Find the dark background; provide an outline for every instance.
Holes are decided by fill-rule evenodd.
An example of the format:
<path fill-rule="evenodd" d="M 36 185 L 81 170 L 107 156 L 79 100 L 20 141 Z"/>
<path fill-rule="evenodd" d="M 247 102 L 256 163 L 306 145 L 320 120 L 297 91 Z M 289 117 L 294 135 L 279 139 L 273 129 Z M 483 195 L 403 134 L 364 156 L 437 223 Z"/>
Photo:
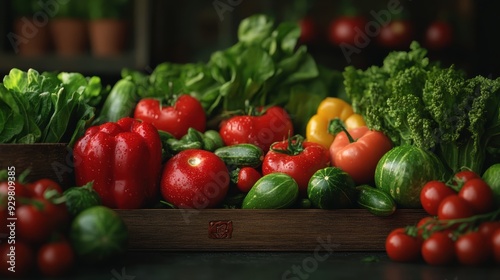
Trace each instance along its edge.
<path fill-rule="evenodd" d="M 149 24 L 147 30 L 141 31 L 149 34 L 147 61 L 131 66 L 137 70 L 148 72 L 161 62 L 168 61 L 181 63 L 207 61 L 212 52 L 228 47 L 236 42 L 236 30 L 241 19 L 256 13 L 265 13 L 274 16 L 277 22 L 285 20 L 296 20 L 308 14 L 315 20 L 317 36 L 315 41 L 308 44 L 309 50 L 319 63 L 331 68 L 341 70 L 349 64 L 362 68 L 375 64 L 380 64 L 390 50 L 379 46 L 373 41 L 358 54 L 353 55 L 350 64 L 346 61 L 340 49 L 327 41 L 328 24 L 335 18 L 343 13 L 341 1 L 318 0 L 314 1 L 304 1 L 224 0 L 196 0 L 182 1 L 148 0 L 149 6 L 145 21 Z M 415 29 L 415 40 L 422 41 L 425 29 L 429 23 L 437 18 L 446 17 L 454 28 L 454 44 L 444 51 L 429 51 L 429 57 L 434 60 L 440 60 L 446 65 L 454 64 L 465 70 L 469 76 L 482 75 L 493 77 L 500 76 L 500 56 L 498 50 L 500 46 L 499 18 L 500 2 L 492 0 L 426 0 L 418 1 L 400 0 L 406 15 L 410 18 Z M 11 26 L 12 17 L 8 10 L 10 0 L 2 0 L 0 24 L 0 47 L 0 74 L 5 75 L 17 61 L 29 64 L 31 58 L 20 58 L 14 54 L 5 37 Z M 89 58 L 84 72 L 79 69 L 65 69 L 64 61 L 49 66 L 33 62 L 33 68 L 40 70 L 59 70 L 81 72 L 90 75 L 98 75 L 111 83 L 119 78 L 119 71 L 105 71 Z M 369 12 L 386 9 L 388 0 L 357 0 L 352 2 L 359 12 L 365 15 L 369 21 L 373 19 Z M 221 14 L 216 11 L 215 4 L 227 5 L 228 9 Z M 134 43 L 129 43 L 128 55 L 135 55 Z M 131 42 L 136 34 L 130 30 Z M 139 20 L 131 16 L 130 21 Z M 92 62 L 97 66 L 92 68 Z"/>

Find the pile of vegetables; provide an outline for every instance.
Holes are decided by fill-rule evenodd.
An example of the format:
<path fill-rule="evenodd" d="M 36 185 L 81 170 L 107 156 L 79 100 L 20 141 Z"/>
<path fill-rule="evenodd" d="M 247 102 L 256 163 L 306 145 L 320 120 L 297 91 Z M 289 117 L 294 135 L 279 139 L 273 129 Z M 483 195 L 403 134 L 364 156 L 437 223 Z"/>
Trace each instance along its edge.
<path fill-rule="evenodd" d="M 391 52 L 385 59 L 382 66 L 372 66 L 365 70 L 357 69 L 351 66 L 347 67 L 343 74 L 346 93 L 355 111 L 363 116 L 368 126 L 389 136 L 396 146 L 408 144 L 434 152 L 451 172 L 456 172 L 465 167 L 479 173 L 484 172 L 486 162 L 498 160 L 500 137 L 500 78 L 492 79 L 480 76 L 468 78 L 465 73 L 452 67 L 443 67 L 436 63 L 432 63 L 426 56 L 426 50 L 420 47 L 417 42 L 412 42 L 409 52 Z"/>
<path fill-rule="evenodd" d="M 127 228 L 123 221 L 113 209 L 102 206 L 100 196 L 92 189 L 92 183 L 82 186 L 66 188 L 47 178 L 41 178 L 31 182 L 25 182 L 26 172 L 16 177 L 16 170 L 12 168 L 0 172 L 0 216 L 1 220 L 0 235 L 0 274 L 9 277 L 23 277 L 39 275 L 47 277 L 58 277 L 70 274 L 73 270 L 77 263 L 93 264 L 111 261 L 125 251 L 128 238 Z"/>

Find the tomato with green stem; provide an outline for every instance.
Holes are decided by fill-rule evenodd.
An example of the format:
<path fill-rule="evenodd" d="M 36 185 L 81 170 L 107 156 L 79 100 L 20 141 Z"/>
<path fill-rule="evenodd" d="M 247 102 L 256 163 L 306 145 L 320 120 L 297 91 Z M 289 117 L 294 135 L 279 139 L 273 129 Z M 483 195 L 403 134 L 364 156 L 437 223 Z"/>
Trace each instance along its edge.
<path fill-rule="evenodd" d="M 47 178 L 43 178 L 35 181 L 31 183 L 27 184 L 27 188 L 28 188 L 30 192 L 32 197 L 41 198 L 45 198 L 45 195 L 44 197 L 46 191 L 51 190 L 57 191 L 57 193 L 62 194 L 63 190 L 59 183 L 51 179 Z"/>
<path fill-rule="evenodd" d="M 487 185 L 485 181 L 479 178 L 475 178 L 470 180 L 469 180 L 463 185 L 458 194 L 461 198 L 469 203 L 473 209 L 476 214 L 486 213 L 494 209 L 494 195 L 492 189 Z"/>
<path fill-rule="evenodd" d="M 454 242 L 449 236 L 447 232 L 440 231 L 436 231 L 430 235 L 430 237 L 423 241 L 421 249 L 422 256 L 424 260 L 427 264 L 436 265 L 447 265 L 452 263 L 455 259 L 455 255 Z"/>
<path fill-rule="evenodd" d="M 454 187 L 458 192 L 466 182 L 473 179 L 481 177 L 478 174 L 473 171 L 466 169 L 459 171 L 453 175 L 453 176 L 450 180 L 449 184 Z"/>
<path fill-rule="evenodd" d="M 373 182 L 376 168 L 378 163 L 382 156 L 392 148 L 392 142 L 385 134 L 379 131 L 371 130 L 366 126 L 363 126 L 347 130 L 339 119 L 333 119 L 329 125 L 329 131 L 337 133 L 329 149 L 331 165 L 342 169 L 352 177 L 356 184 L 364 184 Z"/>
<path fill-rule="evenodd" d="M 484 264 L 489 258 L 491 254 L 491 250 L 489 240 L 485 239 L 481 233 L 476 231 L 472 231 L 459 236 L 455 243 L 455 251 L 457 259 L 460 264 L 467 265 L 477 265 Z"/>
<path fill-rule="evenodd" d="M 424 210 L 430 215 L 434 216 L 438 214 L 438 210 L 439 206 L 443 199 L 448 196 L 456 194 L 455 190 L 447 186 L 443 181 L 433 180 L 426 183 L 423 187 L 420 193 L 420 201 Z"/>
<path fill-rule="evenodd" d="M 204 132 L 206 128 L 206 114 L 199 100 L 194 97 L 187 94 L 184 94 L 167 101 L 167 105 L 163 106 L 160 100 L 152 98 L 144 98 L 139 101 L 134 110 L 134 118 L 153 124 L 157 129 L 168 132 L 178 139 L 185 135 L 190 127 L 191 127 L 201 132 Z"/>
<path fill-rule="evenodd" d="M 420 252 L 420 248 L 422 243 L 422 239 L 417 236 L 412 236 L 408 234 L 405 228 L 396 228 L 390 232 L 385 242 L 385 249 L 388 256 L 391 260 L 399 262 L 410 262 L 418 260 L 421 256 Z"/>
<path fill-rule="evenodd" d="M 48 201 L 41 199 L 34 199 L 32 200 L 28 200 L 16 209 L 16 216 L 17 220 L 16 227 L 16 237 L 33 244 L 37 244 L 42 243 L 49 239 L 49 238 L 56 228 L 57 223 L 53 220 L 55 218 L 50 215 L 51 212 L 57 214 L 57 210 L 50 210 L 49 207 L 51 207 Z"/>
<path fill-rule="evenodd" d="M 269 152 L 265 156 L 262 165 L 262 174 L 265 175 L 276 172 L 284 173 L 292 177 L 297 182 L 301 196 L 303 197 L 307 196 L 307 190 L 309 181 L 315 172 L 328 166 L 330 161 L 328 155 L 328 151 L 320 144 L 314 142 L 304 141 L 304 137 L 300 135 L 290 136 L 287 140 L 274 143 L 270 148 Z"/>
<path fill-rule="evenodd" d="M 474 213 L 469 204 L 469 203 L 457 194 L 456 194 L 445 197 L 442 201 L 439 206 L 438 211 L 438 216 L 439 220 L 459 219 L 467 218 L 474 215 Z"/>

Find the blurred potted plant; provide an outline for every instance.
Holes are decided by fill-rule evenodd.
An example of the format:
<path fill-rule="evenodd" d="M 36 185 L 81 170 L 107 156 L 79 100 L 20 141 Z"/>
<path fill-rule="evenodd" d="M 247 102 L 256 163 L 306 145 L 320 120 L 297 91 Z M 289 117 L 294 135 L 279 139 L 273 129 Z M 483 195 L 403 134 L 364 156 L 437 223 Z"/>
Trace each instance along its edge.
<path fill-rule="evenodd" d="M 87 50 L 88 37 L 86 15 L 86 5 L 85 1 L 79 0 L 66 0 L 66 1 L 58 5 L 57 9 L 50 21 L 50 30 L 56 52 L 61 55 L 66 56 L 78 55 L 86 52 Z"/>
<path fill-rule="evenodd" d="M 92 53 L 97 56 L 115 56 L 120 54 L 124 51 L 128 37 L 128 27 L 129 29 L 128 15 L 131 0 L 87 0 L 88 13 L 89 19 L 89 33 L 91 49 Z"/>
<path fill-rule="evenodd" d="M 42 8 L 37 0 L 16 0 L 11 3 L 14 16 L 13 31 L 7 35 L 15 53 L 18 54 L 28 56 L 33 56 L 45 54 L 48 50 L 50 45 L 50 36 L 48 30 L 48 17 L 44 17 Z M 37 14 L 41 12 L 41 16 Z"/>

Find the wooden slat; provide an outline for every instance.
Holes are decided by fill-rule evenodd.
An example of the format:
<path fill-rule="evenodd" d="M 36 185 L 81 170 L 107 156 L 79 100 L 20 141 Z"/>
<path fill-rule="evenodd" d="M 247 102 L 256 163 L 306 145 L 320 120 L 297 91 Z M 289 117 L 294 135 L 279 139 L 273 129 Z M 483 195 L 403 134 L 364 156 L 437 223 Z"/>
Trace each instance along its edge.
<path fill-rule="evenodd" d="M 0 170 L 8 168 L 10 166 L 14 166 L 16 171 L 16 176 L 18 176 L 25 170 L 29 168 L 30 172 L 27 179 L 31 181 L 42 178 L 49 178 L 54 180 L 66 187 L 71 186 L 74 182 L 74 176 L 71 150 L 64 143 L 56 144 L 41 144 L 0 144 Z"/>
<path fill-rule="evenodd" d="M 129 229 L 130 237 L 129 250 L 169 250 L 208 251 L 313 251 L 317 249 L 324 251 L 330 248 L 336 251 L 383 251 L 386 236 L 392 229 L 417 223 L 425 214 L 423 210 L 403 209 L 399 210 L 393 215 L 389 217 L 377 217 L 362 209 L 349 209 L 329 210 L 307 209 L 265 210 L 218 209 L 194 210 L 163 209 L 141 209 L 137 210 L 116 210 L 126 223 Z M 209 229 L 211 223 L 219 223 L 220 232 L 209 237 Z M 223 222 L 231 222 L 232 232 L 230 236 L 226 234 L 228 225 Z"/>

